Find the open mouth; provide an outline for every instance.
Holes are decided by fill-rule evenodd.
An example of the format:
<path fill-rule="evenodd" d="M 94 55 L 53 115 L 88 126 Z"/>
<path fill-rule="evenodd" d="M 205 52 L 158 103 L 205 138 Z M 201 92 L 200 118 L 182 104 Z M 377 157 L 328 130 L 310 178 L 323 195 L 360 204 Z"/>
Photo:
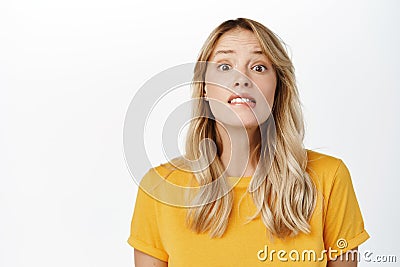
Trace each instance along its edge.
<path fill-rule="evenodd" d="M 233 95 L 229 98 L 228 102 L 229 104 L 237 106 L 243 105 L 248 106 L 254 108 L 256 104 L 256 103 L 255 99 L 250 96 L 246 96 L 242 95 L 242 96 L 237 95 Z"/>

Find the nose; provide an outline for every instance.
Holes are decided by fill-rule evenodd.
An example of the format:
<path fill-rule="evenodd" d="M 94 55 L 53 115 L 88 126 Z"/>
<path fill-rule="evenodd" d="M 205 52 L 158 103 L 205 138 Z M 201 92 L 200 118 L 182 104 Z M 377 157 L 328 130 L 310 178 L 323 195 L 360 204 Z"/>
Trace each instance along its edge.
<path fill-rule="evenodd" d="M 243 74 L 239 72 L 238 71 L 235 77 L 233 82 L 233 86 L 236 88 L 245 87 L 250 87 L 252 83 L 250 82 L 252 81 Z"/>
<path fill-rule="evenodd" d="M 240 87 L 240 86 L 242 83 L 244 87 L 249 87 L 249 82 L 241 82 L 237 81 L 234 83 L 234 87 Z"/>

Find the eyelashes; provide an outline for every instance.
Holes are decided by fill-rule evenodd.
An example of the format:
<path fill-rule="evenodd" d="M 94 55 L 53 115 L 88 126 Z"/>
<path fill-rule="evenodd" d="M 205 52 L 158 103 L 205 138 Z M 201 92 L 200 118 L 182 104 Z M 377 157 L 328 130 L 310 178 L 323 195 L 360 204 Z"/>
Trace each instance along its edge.
<path fill-rule="evenodd" d="M 268 69 L 263 65 L 254 65 L 256 66 L 252 67 L 252 71 L 253 70 L 257 72 L 264 72 Z"/>
<path fill-rule="evenodd" d="M 261 73 L 267 71 L 267 67 L 266 66 L 261 64 L 257 64 L 250 68 L 252 70 L 256 72 Z M 230 65 L 226 63 L 221 63 L 223 64 L 218 64 L 217 67 L 218 70 L 224 72 L 231 70 L 233 67 Z"/>
<path fill-rule="evenodd" d="M 232 69 L 232 67 L 228 64 L 224 63 L 222 64 L 218 64 L 217 69 L 221 71 L 227 71 Z"/>

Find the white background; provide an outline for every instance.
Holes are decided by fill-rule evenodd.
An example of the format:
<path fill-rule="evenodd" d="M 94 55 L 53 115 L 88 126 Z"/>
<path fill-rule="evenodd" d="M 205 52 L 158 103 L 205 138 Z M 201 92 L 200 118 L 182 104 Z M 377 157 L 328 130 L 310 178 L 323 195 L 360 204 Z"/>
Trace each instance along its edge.
<path fill-rule="evenodd" d="M 306 147 L 341 158 L 349 168 L 370 239 L 360 247 L 361 251 L 371 250 L 376 255 L 396 255 L 400 261 L 398 221 L 399 167 L 399 107 L 396 102 L 400 99 L 399 86 L 400 68 L 399 1 L 199 1 L 195 2 L 111 1 L 72 0 L 68 1 L 3 1 L 0 5 L 0 266 L 133 266 L 133 250 L 127 243 L 137 187 L 126 168 L 123 154 L 122 135 L 125 112 L 134 94 L 146 80 L 166 68 L 195 60 L 202 44 L 212 29 L 226 19 L 246 17 L 259 21 L 278 34 L 288 45 L 295 66 L 307 127 Z M 161 164 L 161 147 L 149 153 Z M 159 129 L 154 129 L 154 135 L 146 138 L 157 142 Z M 382 266 L 363 261 L 360 266 Z M 395 266 L 386 262 L 383 266 Z"/>

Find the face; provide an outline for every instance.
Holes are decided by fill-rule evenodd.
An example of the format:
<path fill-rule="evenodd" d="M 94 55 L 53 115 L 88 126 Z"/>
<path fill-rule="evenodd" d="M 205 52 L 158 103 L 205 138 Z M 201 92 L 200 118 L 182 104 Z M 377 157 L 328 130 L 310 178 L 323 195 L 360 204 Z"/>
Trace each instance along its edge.
<path fill-rule="evenodd" d="M 250 31 L 242 29 L 236 29 L 227 32 L 222 35 L 218 41 L 208 61 L 206 74 L 205 78 L 206 82 L 205 91 L 211 110 L 216 120 L 225 125 L 250 128 L 256 127 L 266 121 L 271 113 L 277 81 L 276 74 L 267 56 L 263 53 L 259 42 L 255 35 Z"/>

